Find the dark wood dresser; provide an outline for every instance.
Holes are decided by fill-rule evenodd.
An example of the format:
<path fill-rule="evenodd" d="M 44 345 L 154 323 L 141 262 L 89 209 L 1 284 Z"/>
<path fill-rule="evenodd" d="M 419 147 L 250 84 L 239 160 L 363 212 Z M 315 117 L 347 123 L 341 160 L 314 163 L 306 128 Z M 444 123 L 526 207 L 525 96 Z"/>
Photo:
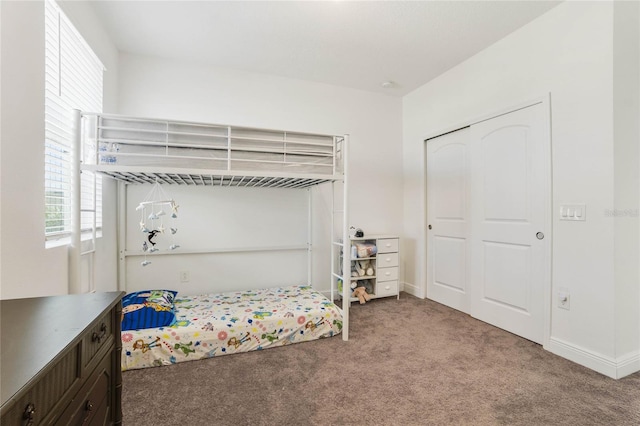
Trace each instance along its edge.
<path fill-rule="evenodd" d="M 101 425 L 122 424 L 121 402 L 122 385 L 120 324 L 122 292 L 107 292 L 9 300 L 0 300 L 0 391 L 1 397 L 0 426 L 59 424 L 78 424 Z"/>

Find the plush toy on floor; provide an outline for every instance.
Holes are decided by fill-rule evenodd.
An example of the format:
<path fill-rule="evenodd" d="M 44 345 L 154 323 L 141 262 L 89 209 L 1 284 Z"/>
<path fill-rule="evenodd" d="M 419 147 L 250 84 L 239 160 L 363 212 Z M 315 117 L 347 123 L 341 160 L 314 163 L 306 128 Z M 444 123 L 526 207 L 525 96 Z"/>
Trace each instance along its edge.
<path fill-rule="evenodd" d="M 360 304 L 364 304 L 367 302 L 366 301 L 370 300 L 370 296 L 366 293 L 366 290 L 362 287 L 357 287 L 352 294 L 352 297 L 357 297 L 359 301 Z"/>
<path fill-rule="evenodd" d="M 357 297 L 360 304 L 364 304 L 372 299 L 370 295 L 373 291 L 373 286 L 370 280 L 363 280 L 361 281 L 352 281 L 351 286 L 353 288 L 355 282 L 355 288 L 352 294 L 352 297 Z"/>

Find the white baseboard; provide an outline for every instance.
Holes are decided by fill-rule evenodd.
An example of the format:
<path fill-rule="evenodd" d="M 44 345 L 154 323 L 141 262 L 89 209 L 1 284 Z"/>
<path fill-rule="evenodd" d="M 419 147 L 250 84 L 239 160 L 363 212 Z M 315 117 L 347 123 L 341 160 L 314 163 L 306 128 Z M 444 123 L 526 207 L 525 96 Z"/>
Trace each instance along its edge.
<path fill-rule="evenodd" d="M 605 356 L 569 343 L 557 338 L 551 337 L 549 343 L 543 347 L 550 352 L 576 363 L 598 372 L 613 379 L 619 379 L 634 373 L 640 371 L 640 351 L 632 352 L 616 358 Z M 425 298 L 420 288 L 412 283 L 403 282 L 400 286 L 400 290 L 419 298 Z M 329 297 L 331 291 L 327 290 L 321 292 Z"/>
<path fill-rule="evenodd" d="M 640 371 L 640 351 L 636 351 L 638 352 L 628 354 L 624 356 L 618 358 L 618 366 L 617 370 L 618 374 L 617 378 L 621 378 L 627 376 L 636 372 Z"/>
<path fill-rule="evenodd" d="M 640 352 L 631 353 L 617 358 L 605 356 L 574 345 L 556 338 L 551 337 L 549 344 L 544 347 L 548 351 L 598 372 L 614 379 L 619 379 L 633 373 L 640 371 Z"/>
<path fill-rule="evenodd" d="M 417 286 L 411 283 L 403 282 L 400 290 L 417 297 L 424 299 L 425 297 L 422 293 L 421 289 Z"/>

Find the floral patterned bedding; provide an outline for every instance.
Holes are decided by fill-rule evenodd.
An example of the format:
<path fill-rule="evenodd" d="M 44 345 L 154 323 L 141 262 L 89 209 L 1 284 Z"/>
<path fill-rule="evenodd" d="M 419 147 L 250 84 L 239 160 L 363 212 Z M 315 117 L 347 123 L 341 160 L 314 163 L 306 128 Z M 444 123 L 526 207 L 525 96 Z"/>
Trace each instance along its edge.
<path fill-rule="evenodd" d="M 181 297 L 177 296 L 175 300 L 176 321 L 172 326 L 149 329 L 123 331 L 121 335 L 123 347 L 122 370 L 126 370 L 165 365 L 229 354 L 258 350 L 333 336 L 340 333 L 342 328 L 342 311 L 332 302 L 309 286 L 291 286 L 287 287 Z"/>

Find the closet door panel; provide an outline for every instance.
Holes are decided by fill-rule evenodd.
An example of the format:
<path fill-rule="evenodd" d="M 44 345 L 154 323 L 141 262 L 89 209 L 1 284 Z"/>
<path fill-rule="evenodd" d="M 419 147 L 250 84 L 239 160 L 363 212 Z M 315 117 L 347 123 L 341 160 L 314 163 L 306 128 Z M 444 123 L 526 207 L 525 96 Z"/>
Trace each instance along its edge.
<path fill-rule="evenodd" d="M 529 292 L 531 285 L 531 247 L 522 245 L 507 244 L 492 242 L 485 242 L 483 247 L 485 272 L 483 294 L 484 299 L 511 309 L 515 309 L 525 313 L 531 311 Z"/>
<path fill-rule="evenodd" d="M 478 148 L 482 159 L 484 181 L 482 182 L 485 198 L 483 215 L 485 221 L 510 221 L 527 222 L 529 218 L 529 193 L 528 189 L 529 169 L 527 165 L 527 129 L 523 127 L 509 127 L 497 129 L 482 139 Z"/>
<path fill-rule="evenodd" d="M 544 173 L 548 161 L 547 153 L 549 141 L 544 132 L 545 126 L 542 104 L 538 104 L 487 120 L 471 126 L 471 250 L 473 254 L 470 269 L 472 283 L 470 297 L 471 314 L 477 318 L 541 344 L 544 334 L 544 292 L 546 276 L 547 242 L 535 237 L 538 232 L 545 232 L 545 211 L 548 195 Z"/>
<path fill-rule="evenodd" d="M 466 238 L 456 238 L 441 236 L 436 236 L 434 239 L 434 259 L 433 266 L 434 282 L 440 286 L 445 286 L 464 293 L 466 289 L 465 277 L 466 278 Z"/>
<path fill-rule="evenodd" d="M 427 141 L 427 219 L 428 223 L 427 238 L 428 263 L 427 274 L 427 294 L 429 298 L 467 313 L 467 280 L 469 217 L 469 155 L 468 151 L 469 129 L 467 128 Z"/>

